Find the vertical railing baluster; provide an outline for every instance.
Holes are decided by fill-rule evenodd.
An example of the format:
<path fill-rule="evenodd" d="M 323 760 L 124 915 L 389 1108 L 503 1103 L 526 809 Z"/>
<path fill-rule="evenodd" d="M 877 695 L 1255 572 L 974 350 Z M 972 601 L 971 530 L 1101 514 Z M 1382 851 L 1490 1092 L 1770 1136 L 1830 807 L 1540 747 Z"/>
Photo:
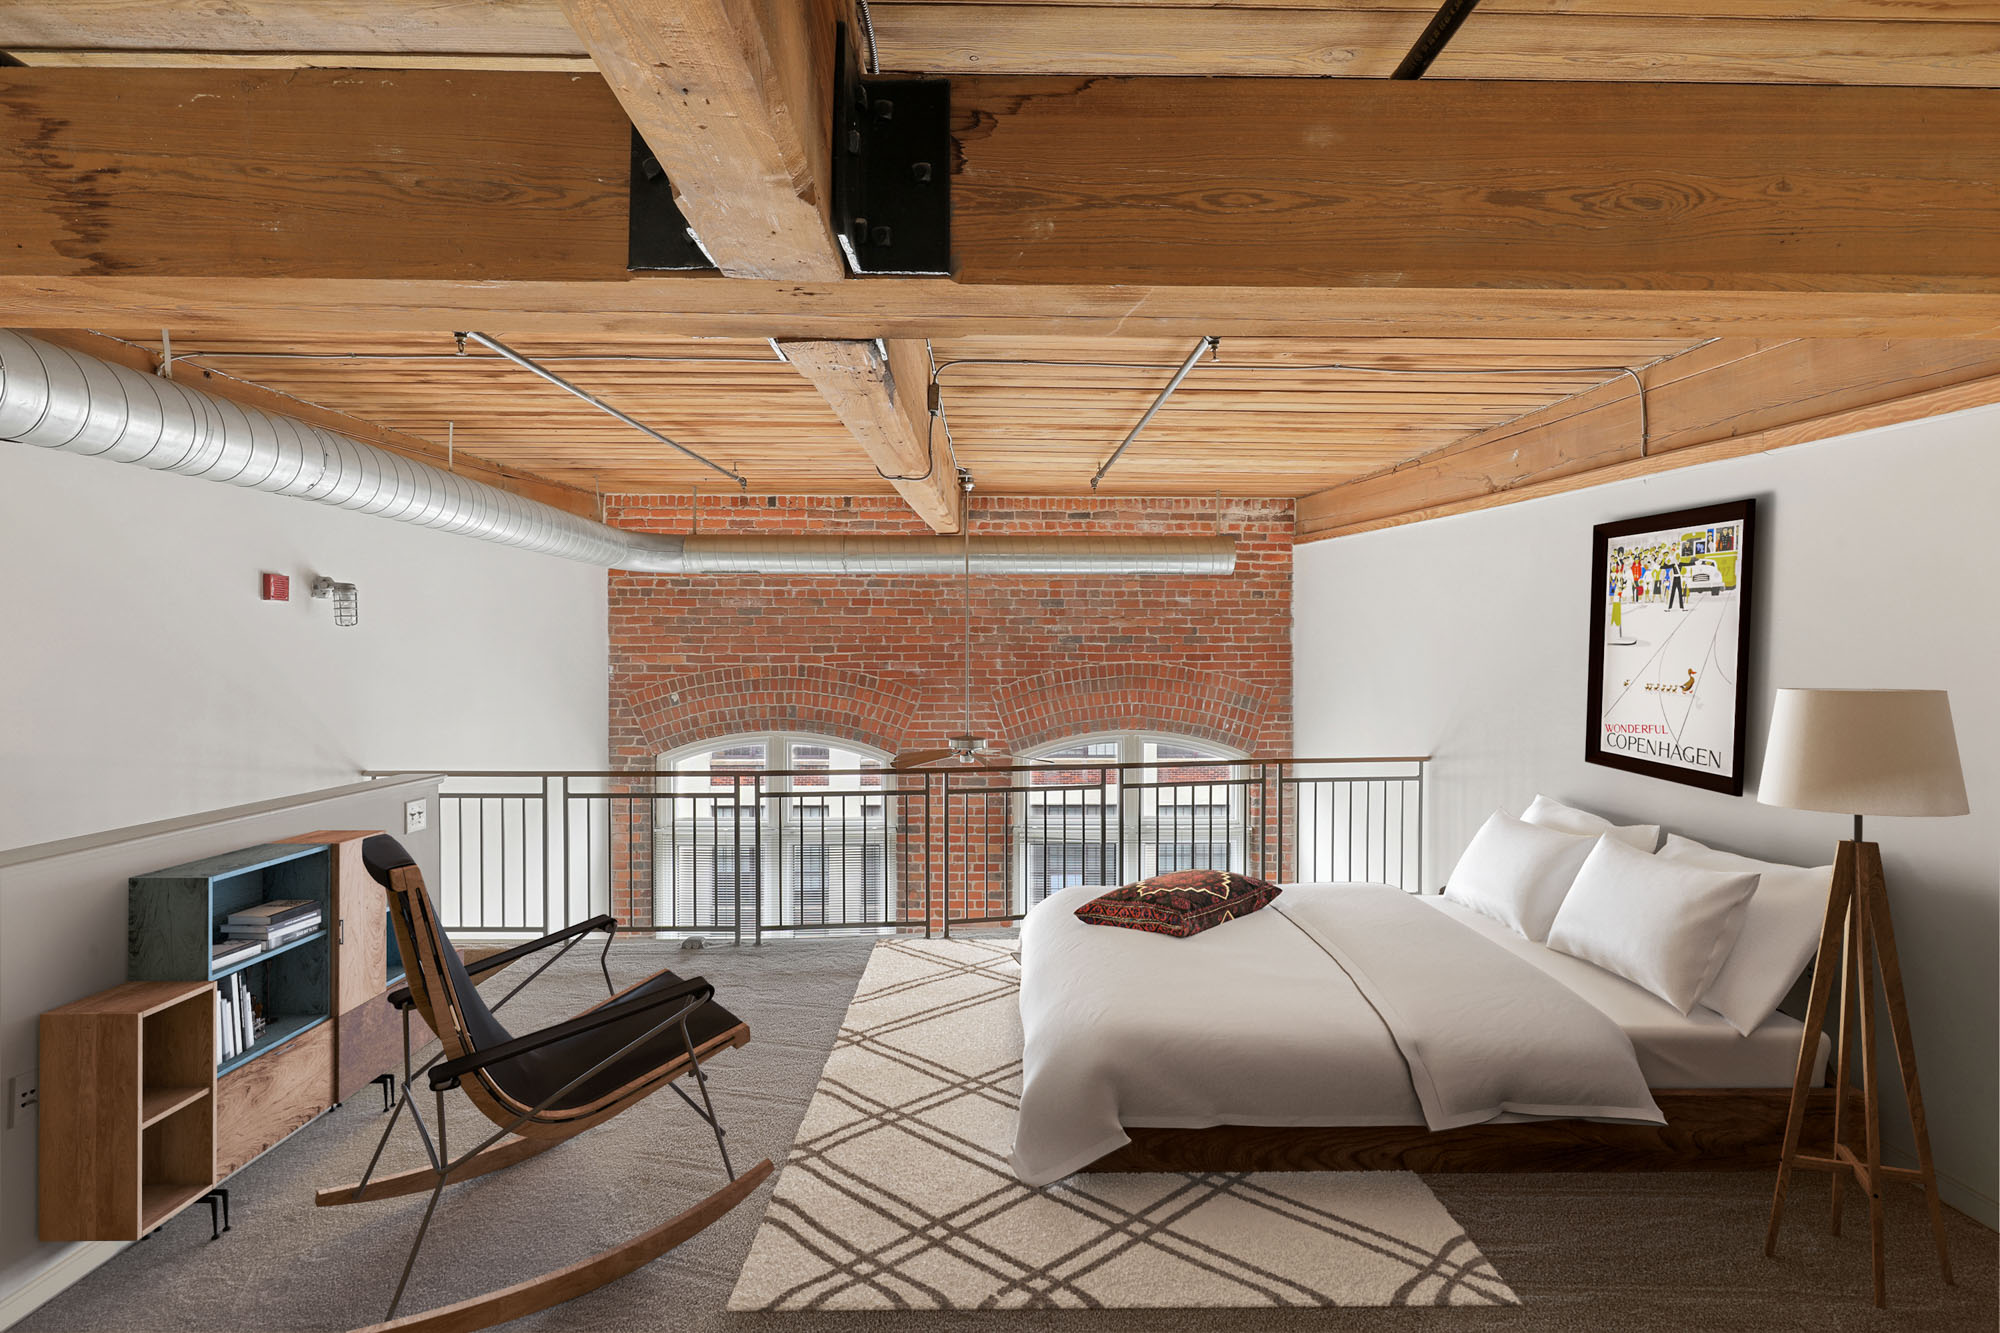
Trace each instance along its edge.
<path fill-rule="evenodd" d="M 950 893 L 952 860 L 950 841 L 952 834 L 951 781 L 949 770 L 940 773 L 942 804 L 941 818 L 940 877 L 941 893 L 943 904 L 941 919 L 943 937 L 949 939 L 952 918 Z"/>

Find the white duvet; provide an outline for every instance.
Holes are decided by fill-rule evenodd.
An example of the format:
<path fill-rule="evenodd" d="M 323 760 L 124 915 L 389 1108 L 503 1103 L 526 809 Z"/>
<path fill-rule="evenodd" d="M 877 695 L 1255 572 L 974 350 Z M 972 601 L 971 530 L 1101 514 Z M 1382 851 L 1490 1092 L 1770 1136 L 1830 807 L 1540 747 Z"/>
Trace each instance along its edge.
<path fill-rule="evenodd" d="M 1080 887 L 1050 895 L 1022 925 L 1023 1081 L 1012 1168 L 1032 1186 L 1061 1178 L 1129 1141 L 1124 1126 L 1197 1128 L 1225 1124 L 1276 1126 L 1425 1124 L 1435 1129 L 1522 1116 L 1569 1116 L 1662 1123 L 1628 1038 L 1610 1018 L 1539 969 L 1423 902 L 1383 886 L 1294 886 L 1270 908 L 1185 940 L 1079 922 L 1073 910 L 1101 890 Z"/>

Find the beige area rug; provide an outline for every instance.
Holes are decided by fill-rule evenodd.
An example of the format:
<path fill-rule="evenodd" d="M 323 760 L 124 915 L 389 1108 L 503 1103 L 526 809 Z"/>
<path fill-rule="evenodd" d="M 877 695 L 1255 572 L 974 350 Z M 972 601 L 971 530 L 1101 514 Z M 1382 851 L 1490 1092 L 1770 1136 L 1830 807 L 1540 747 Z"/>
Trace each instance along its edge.
<path fill-rule="evenodd" d="M 1022 1185 L 1008 1169 L 1021 1070 L 1017 942 L 955 939 L 886 941 L 874 949 L 729 1303 L 732 1310 L 1269 1307 L 1519 1304 L 1519 1300 L 1426 1185 L 1411 1173 L 1081 1174 L 1040 1190 Z"/>

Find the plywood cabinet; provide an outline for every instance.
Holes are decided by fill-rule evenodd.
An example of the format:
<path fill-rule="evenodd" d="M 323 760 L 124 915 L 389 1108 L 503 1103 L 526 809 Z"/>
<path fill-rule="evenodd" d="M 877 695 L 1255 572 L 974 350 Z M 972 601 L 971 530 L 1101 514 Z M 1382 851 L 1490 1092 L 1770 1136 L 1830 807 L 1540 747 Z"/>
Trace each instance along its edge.
<path fill-rule="evenodd" d="M 322 1024 L 280 1049 L 236 1069 L 218 1080 L 216 1095 L 215 1157 L 218 1177 L 231 1175 L 330 1108 L 335 1036 L 333 1025 Z"/>
<path fill-rule="evenodd" d="M 136 1240 L 209 1191 L 216 1180 L 215 1002 L 213 984 L 206 981 L 131 982 L 40 1015 L 39 1234 L 43 1241 Z"/>
<path fill-rule="evenodd" d="M 361 844 L 376 830 L 324 830 L 288 838 L 285 842 L 328 846 L 333 858 L 335 1032 L 332 1047 L 333 1101 L 344 1101 L 380 1075 L 401 1068 L 401 1028 L 396 1011 L 385 1001 L 388 987 L 401 981 L 402 968 L 389 922 L 386 894 L 365 868 Z"/>

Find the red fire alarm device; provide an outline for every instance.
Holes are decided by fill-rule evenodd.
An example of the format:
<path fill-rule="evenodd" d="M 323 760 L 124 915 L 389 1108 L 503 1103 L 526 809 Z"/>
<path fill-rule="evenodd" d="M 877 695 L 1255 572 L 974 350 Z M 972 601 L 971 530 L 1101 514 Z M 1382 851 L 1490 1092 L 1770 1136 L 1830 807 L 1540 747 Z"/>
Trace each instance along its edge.
<path fill-rule="evenodd" d="M 262 599 L 269 601 L 289 601 L 290 593 L 290 581 L 288 575 L 266 572 L 262 576 Z"/>

